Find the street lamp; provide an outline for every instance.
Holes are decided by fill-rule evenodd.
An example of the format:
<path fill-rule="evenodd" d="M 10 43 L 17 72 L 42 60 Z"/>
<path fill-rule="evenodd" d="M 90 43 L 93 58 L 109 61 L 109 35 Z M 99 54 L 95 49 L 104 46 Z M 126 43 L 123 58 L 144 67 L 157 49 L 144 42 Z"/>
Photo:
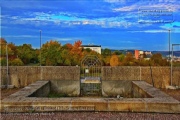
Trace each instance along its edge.
<path fill-rule="evenodd" d="M 42 79 L 42 68 L 41 63 L 42 65 L 41 60 L 41 33 L 42 31 L 40 29 L 39 33 L 40 31 L 40 71 L 41 69 L 40 76 L 41 81 Z"/>
<path fill-rule="evenodd" d="M 40 29 L 40 67 L 41 65 L 41 33 L 42 31 Z"/>
<path fill-rule="evenodd" d="M 169 30 L 169 62 L 171 60 L 170 57 L 170 34 L 171 30 L 169 28 L 168 32 Z"/>

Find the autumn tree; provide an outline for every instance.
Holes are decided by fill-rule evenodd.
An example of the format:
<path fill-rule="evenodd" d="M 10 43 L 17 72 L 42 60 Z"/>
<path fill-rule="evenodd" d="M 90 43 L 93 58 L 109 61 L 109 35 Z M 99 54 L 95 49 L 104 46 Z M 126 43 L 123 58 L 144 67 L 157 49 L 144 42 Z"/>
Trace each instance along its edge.
<path fill-rule="evenodd" d="M 6 54 L 6 44 L 7 42 L 4 38 L 0 38 L 0 43 L 1 49 L 0 54 L 1 52 L 1 57 L 5 56 Z"/>
<path fill-rule="evenodd" d="M 3 38 L 0 39 L 0 40 L 1 48 L 1 52 L 0 50 L 1 55 L 0 59 L 1 63 L 2 66 L 3 64 L 3 66 L 7 64 L 6 53 L 6 46 L 7 48 L 8 55 L 9 65 L 14 65 L 10 63 L 14 61 L 15 62 L 17 62 L 13 60 L 17 58 L 17 46 L 16 48 L 15 44 L 11 43 L 7 43 L 7 41 Z"/>
<path fill-rule="evenodd" d="M 123 63 L 122 64 L 126 66 L 129 66 L 134 65 L 134 61 L 135 59 L 132 53 L 129 52 L 129 54 L 128 52 L 123 60 Z"/>
<path fill-rule="evenodd" d="M 51 41 L 47 42 L 46 43 L 42 45 L 41 49 L 41 53 L 38 58 L 39 58 L 39 62 L 40 60 L 42 65 L 54 66 L 62 64 L 61 48 L 62 48 L 61 44 L 57 41 L 49 40 Z"/>
<path fill-rule="evenodd" d="M 5 57 L 6 55 L 6 44 L 7 46 L 8 56 L 13 55 L 14 55 L 14 52 L 11 48 L 11 47 L 4 38 L 1 38 L 0 40 L 1 48 L 1 52 L 0 50 L 1 56 L 1 57 Z"/>
<path fill-rule="evenodd" d="M 119 64 L 119 59 L 117 55 L 112 55 L 110 59 L 110 65 L 113 66 L 118 66 Z"/>
<path fill-rule="evenodd" d="M 156 53 L 155 55 L 154 53 L 150 59 L 151 64 L 157 66 L 165 66 L 169 65 L 169 64 L 166 59 L 163 59 L 162 55 L 160 53 Z"/>
<path fill-rule="evenodd" d="M 71 60 L 71 64 L 74 65 L 80 65 L 80 62 L 83 56 L 82 49 L 81 44 L 82 46 L 82 41 L 78 40 L 79 41 L 75 41 L 75 42 L 70 50 Z M 69 49 L 71 47 L 69 44 Z"/>

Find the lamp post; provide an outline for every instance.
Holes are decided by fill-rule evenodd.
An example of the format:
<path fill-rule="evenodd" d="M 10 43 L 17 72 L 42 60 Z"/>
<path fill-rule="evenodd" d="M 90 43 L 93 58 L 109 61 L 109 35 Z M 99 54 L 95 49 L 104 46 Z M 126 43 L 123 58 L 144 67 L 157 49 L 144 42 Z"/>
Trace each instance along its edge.
<path fill-rule="evenodd" d="M 8 57 L 8 44 L 6 44 L 6 53 L 7 65 L 7 87 L 8 89 L 9 81 L 9 72 L 8 67 L 9 69 L 8 64 L 8 60 L 9 62 Z"/>
<path fill-rule="evenodd" d="M 168 61 L 169 59 L 169 65 L 171 66 L 170 51 L 170 32 L 171 30 L 169 28 L 168 32 L 169 30 L 169 40 L 168 38 L 169 44 L 169 56 Z M 170 71 L 170 82 L 172 79 L 172 73 L 171 75 L 172 71 Z M 171 55 L 171 57 L 172 57 L 172 56 Z M 172 70 L 172 69 L 171 68 L 171 70 Z"/>
<path fill-rule="evenodd" d="M 169 28 L 168 32 L 169 30 L 169 62 L 171 60 L 170 57 L 170 34 L 171 30 Z"/>
<path fill-rule="evenodd" d="M 42 31 L 40 29 L 40 67 L 41 65 L 41 33 Z"/>
<path fill-rule="evenodd" d="M 42 31 L 40 29 L 39 33 L 40 31 L 40 78 L 42 81 L 42 66 L 41 63 L 42 65 L 41 60 L 41 33 Z"/>

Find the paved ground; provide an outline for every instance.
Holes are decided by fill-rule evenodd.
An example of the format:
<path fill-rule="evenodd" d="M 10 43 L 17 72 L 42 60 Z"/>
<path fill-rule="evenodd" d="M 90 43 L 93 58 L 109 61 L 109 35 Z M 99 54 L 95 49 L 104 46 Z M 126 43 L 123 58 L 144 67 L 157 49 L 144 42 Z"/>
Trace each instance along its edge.
<path fill-rule="evenodd" d="M 0 100 L 1 100 L 10 95 L 20 90 L 22 88 L 15 88 L 11 89 L 0 89 L 0 94 L 1 92 L 0 96 Z"/>
<path fill-rule="evenodd" d="M 0 120 L 180 120 L 180 114 L 168 114 L 150 113 L 131 113 L 113 112 L 56 112 L 52 113 L 1 113 L 1 117 Z M 162 90 L 176 99 L 180 101 L 180 90 Z M 1 100 L 7 96 L 19 90 L 19 89 L 15 88 L 17 89 L 5 89 L 1 91 Z"/>
<path fill-rule="evenodd" d="M 167 114 L 149 113 L 131 113 L 113 112 L 58 112 L 54 113 L 16 113 L 2 114 L 1 116 L 1 120 L 40 120 L 38 119 L 43 120 L 180 120 L 180 114 Z"/>

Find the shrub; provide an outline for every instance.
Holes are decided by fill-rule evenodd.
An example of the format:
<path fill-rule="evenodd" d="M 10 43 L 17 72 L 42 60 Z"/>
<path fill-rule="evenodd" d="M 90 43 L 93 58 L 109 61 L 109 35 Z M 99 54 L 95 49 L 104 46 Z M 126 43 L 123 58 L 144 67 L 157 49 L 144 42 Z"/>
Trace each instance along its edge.
<path fill-rule="evenodd" d="M 9 62 L 11 63 L 8 63 L 12 66 L 20 66 L 24 65 L 24 64 L 21 59 L 17 58 L 15 59 Z"/>

